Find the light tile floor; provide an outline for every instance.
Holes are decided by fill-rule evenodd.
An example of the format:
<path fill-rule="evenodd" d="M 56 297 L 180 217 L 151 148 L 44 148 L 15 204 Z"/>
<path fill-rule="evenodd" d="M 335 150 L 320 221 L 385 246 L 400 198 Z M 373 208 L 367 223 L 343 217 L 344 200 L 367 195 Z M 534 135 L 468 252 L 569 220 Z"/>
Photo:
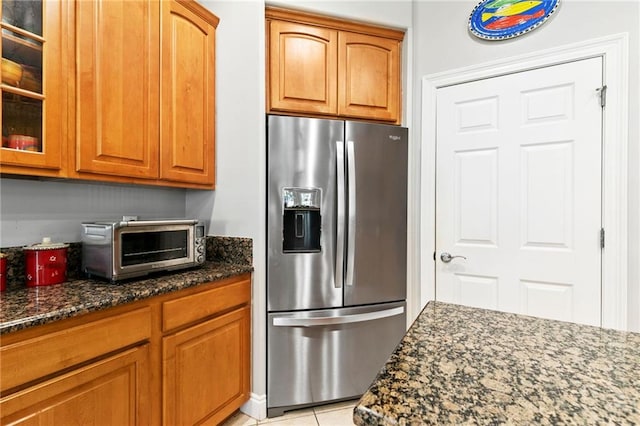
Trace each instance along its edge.
<path fill-rule="evenodd" d="M 329 405 L 286 412 L 283 416 L 261 420 L 257 420 L 241 412 L 238 412 L 227 420 L 222 426 L 253 426 L 257 425 L 282 426 L 348 426 L 353 425 L 352 417 L 354 407 L 358 400 L 352 400 Z"/>

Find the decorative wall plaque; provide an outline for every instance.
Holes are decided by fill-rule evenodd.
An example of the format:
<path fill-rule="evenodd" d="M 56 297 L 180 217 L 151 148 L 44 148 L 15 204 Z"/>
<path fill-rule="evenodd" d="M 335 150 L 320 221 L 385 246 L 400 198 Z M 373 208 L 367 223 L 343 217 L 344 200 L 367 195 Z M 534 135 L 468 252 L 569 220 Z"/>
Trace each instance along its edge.
<path fill-rule="evenodd" d="M 534 1 L 518 0 L 482 0 L 473 10 L 469 18 L 469 31 L 477 37 L 487 40 L 502 40 L 519 36 L 536 28 L 546 21 L 555 11 L 561 0 L 538 0 Z"/>

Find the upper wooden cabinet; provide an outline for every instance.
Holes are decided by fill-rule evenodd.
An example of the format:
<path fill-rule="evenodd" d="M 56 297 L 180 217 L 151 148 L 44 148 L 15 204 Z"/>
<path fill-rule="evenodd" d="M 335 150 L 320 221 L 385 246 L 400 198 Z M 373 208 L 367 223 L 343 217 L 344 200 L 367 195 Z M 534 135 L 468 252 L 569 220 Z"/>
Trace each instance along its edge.
<path fill-rule="evenodd" d="M 214 88 L 215 76 L 215 30 L 219 19 L 195 1 L 185 0 L 171 0 L 159 2 L 154 0 L 119 1 L 102 0 L 89 2 L 77 1 L 76 33 L 77 79 L 76 137 L 75 152 L 77 177 L 93 179 L 129 182 L 133 179 L 146 179 L 168 185 L 213 188 L 215 172 Z"/>
<path fill-rule="evenodd" d="M 215 32 L 219 19 L 195 0 L 63 0 L 55 2 L 2 0 L 2 45 L 2 112 L 3 144 L 0 173 L 49 176 L 117 182 L 213 189 L 215 173 Z M 19 27 L 26 22 L 25 8 L 39 13 L 40 28 L 35 28 L 30 17 L 28 29 Z M 14 149 L 14 138 L 8 135 L 24 136 L 29 145 L 24 149 Z"/>
<path fill-rule="evenodd" d="M 300 115 L 344 117 L 401 124 L 401 45 L 404 35 L 402 31 L 387 29 L 305 13 L 272 7 L 268 7 L 266 11 L 267 23 L 267 111 Z"/>
<path fill-rule="evenodd" d="M 311 112 L 320 114 L 335 115 L 337 111 L 337 47 L 338 33 L 334 30 L 282 21 L 273 21 L 269 22 L 269 97 L 272 110 L 300 112 Z"/>
<path fill-rule="evenodd" d="M 160 178 L 163 180 L 207 185 L 213 188 L 215 175 L 215 111 L 215 30 L 219 19 L 195 2 L 165 1 L 162 4 L 162 35 L 161 52 L 162 86 L 161 93 Z"/>
<path fill-rule="evenodd" d="M 1 1 L 2 19 L 1 51 L 2 55 L 2 80 L 0 88 L 2 95 L 1 109 L 2 135 L 2 148 L 0 154 L 0 172 L 56 177 L 66 175 L 65 139 L 67 130 L 67 106 L 68 81 L 60 76 L 67 75 L 67 35 L 69 28 L 67 9 L 69 5 L 67 1 L 43 2 L 8 1 Z"/>
<path fill-rule="evenodd" d="M 76 171 L 137 178 L 156 179 L 158 175 L 159 137 L 159 77 L 160 73 L 159 58 L 160 10 L 158 2 L 150 1 L 129 2 L 102 0 L 98 1 L 77 1 L 76 6 L 76 104 L 75 125 Z"/>
<path fill-rule="evenodd" d="M 395 40 L 348 32 L 340 32 L 338 48 L 338 95 L 338 115 L 342 116 L 396 122 L 400 122 L 400 43 Z"/>

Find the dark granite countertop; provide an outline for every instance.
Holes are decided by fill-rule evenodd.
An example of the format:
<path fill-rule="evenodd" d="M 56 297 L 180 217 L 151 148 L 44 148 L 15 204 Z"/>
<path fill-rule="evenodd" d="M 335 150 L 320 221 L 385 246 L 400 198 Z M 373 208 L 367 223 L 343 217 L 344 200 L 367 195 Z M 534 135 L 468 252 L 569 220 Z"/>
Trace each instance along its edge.
<path fill-rule="evenodd" d="M 353 419 L 356 425 L 492 424 L 640 424 L 640 334 L 600 328 L 436 302 L 429 302 L 409 330 L 372 384 L 355 407 Z"/>
<path fill-rule="evenodd" d="M 103 309 L 195 286 L 207 282 L 218 280 L 252 271 L 251 264 L 239 264 L 215 262 L 207 262 L 202 267 L 171 273 L 159 274 L 151 278 L 135 280 L 115 284 L 104 281 L 88 279 L 74 280 L 51 286 L 15 289 L 0 293 L 0 335 L 34 326 L 68 318 L 78 315 Z"/>

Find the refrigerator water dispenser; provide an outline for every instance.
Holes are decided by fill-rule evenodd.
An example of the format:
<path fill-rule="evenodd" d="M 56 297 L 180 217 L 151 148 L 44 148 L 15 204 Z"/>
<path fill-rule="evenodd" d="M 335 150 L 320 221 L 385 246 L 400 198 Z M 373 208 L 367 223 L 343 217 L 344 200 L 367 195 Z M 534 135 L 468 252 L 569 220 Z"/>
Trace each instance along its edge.
<path fill-rule="evenodd" d="M 318 188 L 283 188 L 283 205 L 284 209 L 283 222 L 283 253 L 302 253 L 317 252 L 321 251 L 320 241 L 321 225 L 320 204 L 321 206 L 321 190 Z"/>

